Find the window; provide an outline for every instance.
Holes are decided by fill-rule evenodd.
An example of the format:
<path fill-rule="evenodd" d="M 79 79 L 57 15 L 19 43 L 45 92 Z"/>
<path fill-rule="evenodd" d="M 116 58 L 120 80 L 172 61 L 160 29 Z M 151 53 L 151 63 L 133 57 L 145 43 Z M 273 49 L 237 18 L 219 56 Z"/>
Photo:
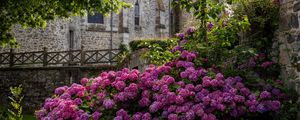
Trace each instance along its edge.
<path fill-rule="evenodd" d="M 100 13 L 95 12 L 95 14 L 93 15 L 88 14 L 88 23 L 94 23 L 103 24 L 104 22 L 104 18 L 102 14 Z"/>
<path fill-rule="evenodd" d="M 139 0 L 137 0 L 135 4 L 134 10 L 135 20 L 135 25 L 139 25 L 140 23 L 139 24 L 140 14 L 140 7 L 138 1 Z"/>
<path fill-rule="evenodd" d="M 71 30 L 69 32 L 69 38 L 70 36 L 69 41 L 69 49 L 72 50 L 74 49 L 74 32 L 75 31 Z"/>

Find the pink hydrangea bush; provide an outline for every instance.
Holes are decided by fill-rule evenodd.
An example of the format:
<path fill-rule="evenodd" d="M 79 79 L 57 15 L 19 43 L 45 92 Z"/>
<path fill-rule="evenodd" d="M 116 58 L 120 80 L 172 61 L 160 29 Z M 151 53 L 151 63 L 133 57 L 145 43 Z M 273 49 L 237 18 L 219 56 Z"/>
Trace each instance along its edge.
<path fill-rule="evenodd" d="M 150 65 L 146 68 L 144 73 L 141 73 L 137 70 L 130 70 L 125 68 L 120 71 L 114 71 L 104 72 L 94 78 L 83 78 L 79 84 L 74 83 L 70 86 L 65 86 L 57 88 L 53 97 L 47 98 L 41 109 L 36 112 L 36 118 L 43 120 L 61 120 L 65 119 L 84 120 L 114 119 L 115 120 L 156 120 L 160 119 L 179 120 L 195 120 L 197 119 L 208 120 L 240 118 L 253 114 L 260 114 L 268 112 L 275 112 L 279 110 L 281 106 L 280 100 L 284 99 L 284 94 L 280 90 L 276 89 L 257 91 L 253 92 L 244 84 L 244 80 L 238 76 L 234 76 L 225 78 L 222 73 L 210 69 L 206 69 L 200 66 L 195 66 L 194 62 L 197 57 L 197 53 L 184 50 L 179 45 L 171 51 L 181 51 L 181 56 L 173 61 L 161 66 Z M 185 40 L 185 34 L 178 34 L 183 45 Z M 189 36 L 195 31 L 192 27 L 188 32 Z M 266 63 L 262 66 L 267 66 L 271 63 Z"/>

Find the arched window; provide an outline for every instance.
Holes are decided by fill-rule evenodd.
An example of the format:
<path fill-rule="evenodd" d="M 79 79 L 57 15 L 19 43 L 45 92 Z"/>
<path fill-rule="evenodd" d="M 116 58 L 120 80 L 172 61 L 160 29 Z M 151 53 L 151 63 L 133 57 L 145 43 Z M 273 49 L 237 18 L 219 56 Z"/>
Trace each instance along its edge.
<path fill-rule="evenodd" d="M 88 14 L 88 23 L 94 23 L 103 24 L 104 22 L 104 18 L 102 14 L 100 13 L 95 12 L 95 14 L 94 15 Z"/>
<path fill-rule="evenodd" d="M 135 4 L 134 10 L 135 20 L 135 25 L 139 25 L 140 23 L 139 24 L 140 14 L 140 7 L 138 1 L 139 0 L 137 0 Z"/>

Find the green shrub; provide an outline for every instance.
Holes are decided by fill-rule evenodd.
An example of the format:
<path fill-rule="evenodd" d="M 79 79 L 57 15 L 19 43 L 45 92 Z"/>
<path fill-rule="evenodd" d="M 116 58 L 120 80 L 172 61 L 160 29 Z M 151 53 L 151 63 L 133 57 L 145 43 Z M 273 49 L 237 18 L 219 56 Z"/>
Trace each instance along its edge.
<path fill-rule="evenodd" d="M 129 45 L 129 46 L 132 51 L 135 51 L 143 48 L 147 48 L 151 47 L 149 45 L 157 44 L 164 49 L 165 49 L 169 48 L 175 44 L 176 44 L 176 41 L 173 39 L 167 39 L 163 40 L 157 39 L 143 39 L 139 40 L 135 40 L 130 42 Z"/>
<path fill-rule="evenodd" d="M 1 106 L 0 107 L 0 119 L 3 120 L 8 117 L 7 114 L 7 109 Z"/>
<path fill-rule="evenodd" d="M 23 110 L 21 104 L 22 101 L 24 97 L 22 94 L 23 89 L 21 84 L 17 87 L 10 87 L 10 90 L 12 95 L 13 96 L 9 97 L 10 101 L 11 101 L 10 104 L 12 108 L 13 109 L 8 109 L 8 114 L 9 112 L 8 116 L 9 120 L 22 120 L 23 118 L 23 114 L 22 116 Z"/>
<path fill-rule="evenodd" d="M 279 4 L 275 2 L 273 1 L 275 0 L 240 0 L 235 11 L 235 15 L 240 17 L 241 16 L 246 16 L 252 19 L 249 19 L 250 25 L 251 30 L 247 31 L 245 35 L 249 39 L 246 41 L 246 45 L 249 46 L 262 50 L 266 53 L 270 53 L 273 42 L 272 41 L 274 36 L 274 32 L 278 29 L 279 23 Z"/>
<path fill-rule="evenodd" d="M 136 51 L 144 48 L 149 49 L 141 56 L 145 59 L 149 60 L 150 64 L 161 65 L 165 63 L 169 62 L 175 58 L 179 56 L 179 53 L 172 53 L 171 50 L 174 46 L 178 45 L 178 43 L 176 39 L 157 40 L 155 39 L 148 39 L 146 40 L 139 40 L 133 41 L 129 43 L 130 48 L 132 51 Z"/>
<path fill-rule="evenodd" d="M 125 44 L 121 44 L 119 47 L 120 52 L 119 53 L 116 58 L 117 62 L 117 66 L 118 68 L 122 68 L 123 66 L 127 64 L 130 58 L 131 54 L 129 50 Z"/>

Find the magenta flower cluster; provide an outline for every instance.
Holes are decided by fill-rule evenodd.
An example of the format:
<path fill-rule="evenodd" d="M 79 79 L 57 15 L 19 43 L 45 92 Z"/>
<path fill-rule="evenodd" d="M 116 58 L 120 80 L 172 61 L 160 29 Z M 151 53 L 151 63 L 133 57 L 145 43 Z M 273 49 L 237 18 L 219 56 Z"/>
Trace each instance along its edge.
<path fill-rule="evenodd" d="M 79 84 L 74 83 L 70 87 L 66 86 L 60 87 L 55 90 L 55 95 L 51 98 L 47 98 L 41 109 L 36 112 L 36 118 L 43 120 L 61 120 L 66 119 L 83 120 L 87 120 L 91 119 L 96 120 L 102 119 L 127 120 L 156 120 L 160 119 L 179 120 L 194 120 L 198 119 L 207 120 L 223 119 L 218 114 L 218 113 L 231 118 L 238 118 L 244 116 L 248 113 L 263 113 L 269 111 L 278 111 L 281 104 L 278 97 L 274 94 L 282 94 L 277 88 L 270 91 L 253 92 L 244 85 L 242 78 L 238 76 L 225 78 L 222 73 L 215 73 L 215 75 L 208 75 L 208 69 L 195 66 L 194 61 L 197 57 L 197 53 L 187 51 L 177 48 L 177 50 L 181 52 L 181 56 L 175 60 L 158 67 L 149 65 L 142 74 L 137 70 L 130 70 L 126 68 L 119 71 L 114 71 L 104 72 L 94 78 L 83 78 Z M 183 41 L 185 34 L 179 34 L 179 36 Z M 190 30 L 188 35 L 192 34 L 194 30 Z"/>

